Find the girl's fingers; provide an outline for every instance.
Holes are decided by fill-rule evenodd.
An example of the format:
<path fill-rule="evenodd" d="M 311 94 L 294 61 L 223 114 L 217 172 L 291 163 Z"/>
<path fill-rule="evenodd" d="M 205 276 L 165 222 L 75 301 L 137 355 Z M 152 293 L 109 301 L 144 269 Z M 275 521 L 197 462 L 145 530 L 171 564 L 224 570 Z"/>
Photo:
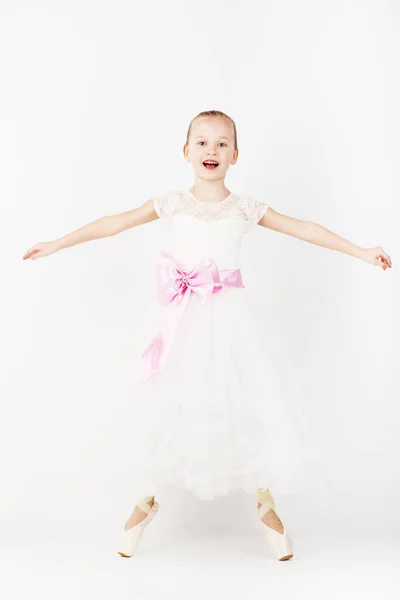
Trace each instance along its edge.
<path fill-rule="evenodd" d="M 385 263 L 388 267 L 391 267 L 391 262 L 390 258 L 386 253 L 383 258 L 383 259 Z"/>
<path fill-rule="evenodd" d="M 382 267 L 385 271 L 386 268 L 390 268 L 392 267 L 392 263 L 389 255 L 381 248 L 380 247 L 380 251 L 377 257 L 378 261 L 378 265 Z"/>
<path fill-rule="evenodd" d="M 390 265 L 388 261 L 385 257 L 379 257 L 381 261 L 381 265 L 384 270 L 389 267 L 390 267 Z"/>
<path fill-rule="evenodd" d="M 27 250 L 23 257 L 25 260 L 25 258 L 29 258 L 32 253 L 34 250 L 35 249 L 31 248 Z"/>
<path fill-rule="evenodd" d="M 385 267 L 385 265 L 381 255 L 378 255 L 377 258 L 377 266 L 378 266 L 384 269 Z"/>
<path fill-rule="evenodd" d="M 31 257 L 32 255 L 36 254 L 41 251 L 39 249 L 31 248 L 24 254 L 23 259 L 27 259 Z"/>
<path fill-rule="evenodd" d="M 386 253 L 384 253 L 384 258 L 385 256 L 386 261 L 391 268 L 392 265 L 391 260 L 389 255 Z"/>

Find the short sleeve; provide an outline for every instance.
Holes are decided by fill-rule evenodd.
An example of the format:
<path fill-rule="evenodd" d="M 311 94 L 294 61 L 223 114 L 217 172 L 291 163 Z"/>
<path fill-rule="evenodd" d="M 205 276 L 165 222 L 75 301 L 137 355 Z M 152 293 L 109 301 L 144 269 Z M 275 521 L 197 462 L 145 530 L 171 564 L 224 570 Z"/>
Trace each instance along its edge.
<path fill-rule="evenodd" d="M 246 198 L 246 217 L 247 225 L 246 232 L 250 231 L 259 221 L 264 215 L 268 211 L 269 205 L 265 202 L 250 196 Z"/>
<path fill-rule="evenodd" d="M 177 203 L 177 196 L 176 192 L 168 191 L 165 195 L 159 196 L 153 196 L 153 202 L 154 208 L 157 214 L 160 218 L 167 217 L 171 217 L 174 213 L 174 209 Z"/>

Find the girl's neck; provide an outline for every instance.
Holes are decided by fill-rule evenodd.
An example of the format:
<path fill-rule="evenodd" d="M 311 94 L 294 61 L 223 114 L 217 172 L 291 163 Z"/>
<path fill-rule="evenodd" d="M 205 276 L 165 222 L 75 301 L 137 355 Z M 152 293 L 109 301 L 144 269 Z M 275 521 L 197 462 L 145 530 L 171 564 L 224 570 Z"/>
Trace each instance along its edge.
<path fill-rule="evenodd" d="M 210 182 L 206 181 L 195 181 L 195 183 L 189 190 L 199 201 L 204 202 L 219 202 L 226 198 L 226 197 L 230 195 L 230 191 L 226 188 L 223 180 L 219 181 L 214 181 Z"/>

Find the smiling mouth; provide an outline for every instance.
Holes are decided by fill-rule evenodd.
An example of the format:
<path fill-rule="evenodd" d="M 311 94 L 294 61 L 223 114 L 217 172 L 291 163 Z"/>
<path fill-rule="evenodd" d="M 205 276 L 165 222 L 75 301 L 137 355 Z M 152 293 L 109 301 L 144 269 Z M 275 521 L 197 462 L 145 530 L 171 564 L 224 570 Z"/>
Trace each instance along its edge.
<path fill-rule="evenodd" d="M 211 161 L 213 160 L 208 161 L 208 160 L 202 163 L 206 169 L 207 168 L 208 170 L 212 170 L 218 167 L 219 163 L 216 161 Z"/>

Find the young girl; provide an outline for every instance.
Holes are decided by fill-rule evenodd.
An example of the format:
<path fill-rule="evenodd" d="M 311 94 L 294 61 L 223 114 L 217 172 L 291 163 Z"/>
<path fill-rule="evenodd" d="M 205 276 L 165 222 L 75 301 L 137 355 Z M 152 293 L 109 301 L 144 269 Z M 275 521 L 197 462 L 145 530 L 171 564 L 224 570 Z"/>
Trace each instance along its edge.
<path fill-rule="evenodd" d="M 159 505 L 154 496 L 165 486 L 178 486 L 190 490 L 202 499 L 211 499 L 237 488 L 256 495 L 258 512 L 268 542 L 277 559 L 286 560 L 293 556 L 293 543 L 277 514 L 270 488 L 281 490 L 290 483 L 296 464 L 296 448 L 289 432 L 289 413 L 285 413 L 265 346 L 269 343 L 259 335 L 259 314 L 255 314 L 240 267 L 240 251 L 243 236 L 256 224 L 328 248 L 354 256 L 385 270 L 392 266 L 391 259 L 381 247 L 360 248 L 318 224 L 279 214 L 261 200 L 231 192 L 224 186 L 228 168 L 238 161 L 237 127 L 232 119 L 221 111 L 206 111 L 197 115 L 190 124 L 183 150 L 185 160 L 193 165 L 194 185 L 189 189 L 180 189 L 155 197 L 129 211 L 99 219 L 55 241 L 36 244 L 25 253 L 23 259 L 44 257 L 64 248 L 87 241 L 112 235 L 159 218 L 165 226 L 168 240 L 157 266 L 157 297 L 154 301 L 154 327 L 135 364 L 135 426 L 131 435 L 136 446 L 132 471 L 138 490 L 137 503 L 125 526 L 119 554 L 124 557 L 132 556 L 146 526 L 158 512 Z"/>

